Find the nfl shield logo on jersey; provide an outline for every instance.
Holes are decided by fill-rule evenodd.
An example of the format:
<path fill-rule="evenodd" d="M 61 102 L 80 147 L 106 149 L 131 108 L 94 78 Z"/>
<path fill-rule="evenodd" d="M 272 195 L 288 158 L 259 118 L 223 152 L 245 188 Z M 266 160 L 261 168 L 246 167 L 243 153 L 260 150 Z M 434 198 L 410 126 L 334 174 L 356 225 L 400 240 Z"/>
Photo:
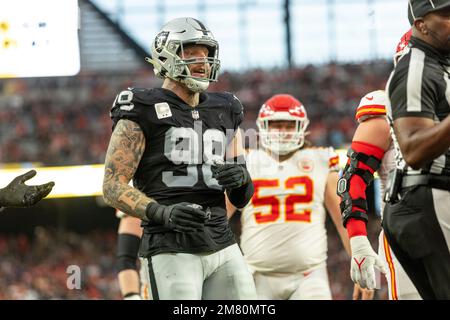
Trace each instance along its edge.
<path fill-rule="evenodd" d="M 199 118 L 199 114 L 198 110 L 192 110 L 192 116 L 194 120 L 198 120 Z"/>

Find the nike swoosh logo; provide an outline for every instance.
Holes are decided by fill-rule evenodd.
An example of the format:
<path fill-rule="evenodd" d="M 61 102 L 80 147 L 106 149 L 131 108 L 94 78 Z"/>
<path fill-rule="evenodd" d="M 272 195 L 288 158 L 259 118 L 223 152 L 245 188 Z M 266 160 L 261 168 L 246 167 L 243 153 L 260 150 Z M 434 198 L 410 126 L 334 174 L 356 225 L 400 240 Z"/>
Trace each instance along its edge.
<path fill-rule="evenodd" d="M 370 101 L 373 100 L 373 96 L 368 97 L 370 96 L 366 97 L 366 99 Z"/>
<path fill-rule="evenodd" d="M 361 271 L 361 266 L 363 262 L 364 262 L 366 258 L 364 257 L 359 263 L 358 261 L 355 257 L 354 260 L 355 261 L 357 265 L 359 270 Z"/>

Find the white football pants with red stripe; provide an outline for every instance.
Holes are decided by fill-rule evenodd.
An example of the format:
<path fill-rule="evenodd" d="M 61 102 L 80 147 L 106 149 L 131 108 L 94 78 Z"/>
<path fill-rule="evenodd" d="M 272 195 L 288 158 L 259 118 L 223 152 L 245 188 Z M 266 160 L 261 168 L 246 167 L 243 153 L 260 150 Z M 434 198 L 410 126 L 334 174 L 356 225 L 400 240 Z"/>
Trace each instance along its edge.
<path fill-rule="evenodd" d="M 391 300 L 421 300 L 421 297 L 406 273 L 390 248 L 382 230 L 379 236 L 379 244 L 378 253 L 385 265 L 386 273 L 386 279 L 388 284 L 389 298 Z"/>

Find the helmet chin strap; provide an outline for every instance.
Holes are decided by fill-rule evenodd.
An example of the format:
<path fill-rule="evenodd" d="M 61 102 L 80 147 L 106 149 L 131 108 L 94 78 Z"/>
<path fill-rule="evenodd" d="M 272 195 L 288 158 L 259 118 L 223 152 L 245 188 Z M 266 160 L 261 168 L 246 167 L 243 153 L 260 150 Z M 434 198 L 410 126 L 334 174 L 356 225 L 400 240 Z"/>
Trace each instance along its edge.
<path fill-rule="evenodd" d="M 293 152 L 297 150 L 297 149 L 293 150 L 285 150 L 279 151 L 281 150 L 275 151 L 272 150 L 273 153 L 283 156 Z"/>
<path fill-rule="evenodd" d="M 190 78 L 186 78 L 179 80 L 179 81 L 185 84 L 191 91 L 196 92 L 202 92 L 206 90 L 209 86 L 209 81 L 203 81 Z"/>
<path fill-rule="evenodd" d="M 274 142 L 272 138 L 271 140 L 268 135 L 263 141 L 262 139 L 262 146 L 267 149 L 271 151 L 273 153 L 284 156 L 297 150 L 302 148 L 304 145 L 304 136 L 302 137 L 298 137 L 299 139 L 298 143 L 289 142 L 287 143 L 282 143 L 279 141 Z"/>
<path fill-rule="evenodd" d="M 292 153 L 302 148 L 299 146 L 296 147 L 296 148 L 281 150 L 283 149 L 278 148 L 278 150 L 277 150 L 273 148 L 265 148 L 268 150 L 272 153 L 281 156 L 285 156 Z"/>
<path fill-rule="evenodd" d="M 185 84 L 189 90 L 200 93 L 208 89 L 210 82 L 211 81 L 205 81 L 194 79 L 189 77 L 183 78 L 175 78 L 169 77 L 172 79 L 181 83 Z M 155 67 L 155 66 L 159 63 L 149 57 L 145 57 L 145 61 L 149 63 Z M 162 74 L 159 75 L 162 76 Z M 156 67 L 155 70 L 157 69 Z"/>

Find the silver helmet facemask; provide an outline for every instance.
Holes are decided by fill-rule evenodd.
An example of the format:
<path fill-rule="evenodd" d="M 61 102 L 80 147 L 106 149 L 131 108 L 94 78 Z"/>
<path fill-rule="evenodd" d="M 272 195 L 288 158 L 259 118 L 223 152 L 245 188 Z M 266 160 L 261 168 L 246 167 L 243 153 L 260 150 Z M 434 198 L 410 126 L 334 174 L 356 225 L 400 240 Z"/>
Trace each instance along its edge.
<path fill-rule="evenodd" d="M 218 42 L 214 38 L 210 30 L 205 27 L 200 21 L 192 18 L 177 18 L 167 23 L 157 35 L 151 49 L 152 57 L 145 59 L 152 64 L 154 68 L 155 75 L 162 78 L 167 77 L 185 84 L 191 91 L 197 92 L 201 92 L 207 89 L 210 82 L 216 82 L 218 78 L 220 66 Z M 190 45 L 204 45 L 208 50 L 208 57 L 202 58 L 183 59 L 184 53 L 184 49 Z M 188 66 L 194 64 L 205 63 L 204 70 L 209 72 L 208 77 L 198 77 L 192 76 Z"/>

